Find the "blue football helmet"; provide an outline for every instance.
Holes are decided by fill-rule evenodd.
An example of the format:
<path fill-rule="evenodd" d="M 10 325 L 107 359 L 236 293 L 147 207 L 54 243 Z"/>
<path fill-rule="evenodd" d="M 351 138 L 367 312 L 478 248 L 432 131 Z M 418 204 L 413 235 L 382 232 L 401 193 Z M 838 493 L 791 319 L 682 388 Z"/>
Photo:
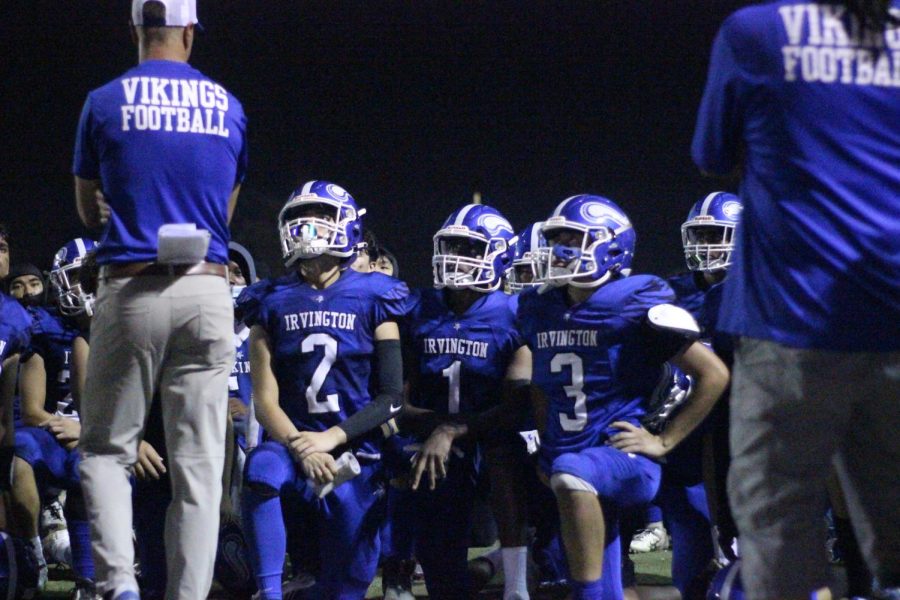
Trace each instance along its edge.
<path fill-rule="evenodd" d="M 512 247 L 515 243 L 515 234 L 509 221 L 497 210 L 487 205 L 469 204 L 453 212 L 434 236 L 433 267 L 435 288 L 471 289 L 481 292 L 489 292 L 499 289 L 503 279 L 512 263 Z"/>
<path fill-rule="evenodd" d="M 681 228 L 683 247 L 688 268 L 692 271 L 716 272 L 726 269 L 732 264 L 732 255 L 734 248 L 735 233 L 743 207 L 741 200 L 733 194 L 725 192 L 714 192 L 694 204 Z"/>
<path fill-rule="evenodd" d="M 539 251 L 543 282 L 555 286 L 570 285 L 583 288 L 596 287 L 603 284 L 614 274 L 624 277 L 630 275 L 636 242 L 636 234 L 627 215 L 615 202 L 604 197 L 587 194 L 580 194 L 566 199 L 558 205 L 552 214 L 544 223 L 541 230 L 548 242 L 548 247 Z M 566 231 L 580 235 L 581 242 L 578 246 L 558 242 Z"/>
<path fill-rule="evenodd" d="M 289 267 L 299 260 L 311 259 L 326 254 L 342 258 L 345 265 L 352 259 L 363 240 L 363 228 L 361 218 L 365 213 L 365 209 L 359 209 L 353 197 L 340 186 L 326 181 L 316 180 L 308 182 L 293 192 L 279 213 L 278 220 L 279 233 L 285 266 Z"/>
<path fill-rule="evenodd" d="M 745 596 L 740 574 L 740 561 L 738 560 L 718 571 L 711 582 L 706 595 L 706 600 L 744 600 Z"/>
<path fill-rule="evenodd" d="M 542 285 L 540 265 L 538 259 L 539 249 L 547 246 L 546 240 L 541 232 L 542 221 L 530 225 L 518 235 L 513 251 L 512 268 L 509 272 L 508 283 L 510 291 L 517 293 L 528 287 L 533 287 Z"/>
<path fill-rule="evenodd" d="M 84 259 L 89 252 L 96 250 L 98 244 L 94 241 L 86 238 L 76 238 L 65 245 L 55 254 L 49 278 L 58 295 L 58 305 L 61 313 L 70 316 L 85 314 L 92 317 L 93 311 L 94 295 L 82 291 L 79 277 L 82 264 Z"/>

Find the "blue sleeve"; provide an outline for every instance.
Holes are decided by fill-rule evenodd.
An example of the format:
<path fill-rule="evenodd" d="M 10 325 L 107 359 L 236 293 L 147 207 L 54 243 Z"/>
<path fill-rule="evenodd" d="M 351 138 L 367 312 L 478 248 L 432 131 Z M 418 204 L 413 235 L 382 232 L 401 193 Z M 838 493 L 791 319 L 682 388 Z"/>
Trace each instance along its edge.
<path fill-rule="evenodd" d="M 740 95 L 742 80 L 742 72 L 729 36 L 729 26 L 732 21 L 730 18 L 720 29 L 713 45 L 707 81 L 698 114 L 692 145 L 692 157 L 695 163 L 702 171 L 713 174 L 724 175 L 730 173 L 737 165 L 742 137 L 743 123 L 740 107 Z"/>
<path fill-rule="evenodd" d="M 241 106 L 240 130 L 241 144 L 237 159 L 237 165 L 235 182 L 235 186 L 240 185 L 244 180 L 248 165 L 248 150 L 247 127 L 247 119 Z"/>
<path fill-rule="evenodd" d="M 237 309 L 241 314 L 242 321 L 249 327 L 259 325 L 269 332 L 269 316 L 263 301 L 266 292 L 267 282 L 263 281 L 249 286 L 243 290 L 237 300 Z"/>
<path fill-rule="evenodd" d="M 93 119 L 91 98 L 89 95 L 84 104 L 77 129 L 72 171 L 74 175 L 87 180 L 95 180 L 100 179 L 99 164 L 99 158 L 94 143 L 94 117 Z"/>
<path fill-rule="evenodd" d="M 375 315 L 375 325 L 376 327 L 385 321 L 390 320 L 401 320 L 410 310 L 413 306 L 410 301 L 410 292 L 406 283 L 399 280 L 394 280 L 394 284 L 387 289 L 380 292 L 374 305 Z"/>
<path fill-rule="evenodd" d="M 531 320 L 528 316 L 532 292 L 531 290 L 527 290 L 518 295 L 516 306 L 516 318 L 515 320 L 517 333 L 525 345 L 529 337 L 529 327 Z"/>

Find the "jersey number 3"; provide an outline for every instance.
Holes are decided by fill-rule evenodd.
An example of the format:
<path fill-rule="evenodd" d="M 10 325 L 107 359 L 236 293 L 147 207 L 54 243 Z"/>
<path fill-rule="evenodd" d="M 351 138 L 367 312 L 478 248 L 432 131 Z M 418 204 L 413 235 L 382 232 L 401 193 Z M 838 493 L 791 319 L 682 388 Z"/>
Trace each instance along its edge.
<path fill-rule="evenodd" d="M 554 355 L 550 363 L 551 373 L 560 373 L 565 366 L 571 366 L 572 383 L 563 387 L 568 398 L 574 398 L 574 419 L 565 413 L 559 413 L 560 423 L 563 430 L 573 432 L 583 430 L 587 423 L 587 417 L 586 396 L 583 392 L 584 378 L 582 359 L 576 353 L 561 353 Z"/>
<path fill-rule="evenodd" d="M 324 333 L 317 333 L 307 336 L 301 343 L 301 352 L 306 353 L 313 352 L 317 346 L 324 347 L 323 357 L 314 372 L 309 385 L 306 390 L 306 398 L 308 405 L 309 414 L 318 414 L 336 412 L 340 411 L 338 394 L 328 394 L 323 402 L 317 400 L 319 392 L 327 377 L 330 370 L 336 359 L 338 343 L 331 335 Z"/>

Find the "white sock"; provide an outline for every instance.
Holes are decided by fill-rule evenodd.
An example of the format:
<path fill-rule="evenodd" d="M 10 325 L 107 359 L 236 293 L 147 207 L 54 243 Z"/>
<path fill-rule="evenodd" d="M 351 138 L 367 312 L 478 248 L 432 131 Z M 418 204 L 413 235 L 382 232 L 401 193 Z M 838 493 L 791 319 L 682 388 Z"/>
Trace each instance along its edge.
<path fill-rule="evenodd" d="M 45 566 L 46 562 L 44 556 L 40 536 L 35 537 L 30 539 L 28 543 L 30 549 L 39 566 Z"/>
<path fill-rule="evenodd" d="M 527 562 L 528 550 L 526 546 L 518 547 L 504 547 L 501 551 L 504 574 L 504 600 L 529 600 L 529 595 L 527 585 Z"/>

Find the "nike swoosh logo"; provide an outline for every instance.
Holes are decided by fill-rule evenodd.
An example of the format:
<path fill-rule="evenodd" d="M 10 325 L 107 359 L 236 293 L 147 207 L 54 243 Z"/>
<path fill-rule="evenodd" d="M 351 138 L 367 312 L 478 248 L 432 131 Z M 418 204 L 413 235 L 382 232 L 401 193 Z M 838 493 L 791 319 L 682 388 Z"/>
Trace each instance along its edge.
<path fill-rule="evenodd" d="M 392 415 L 396 414 L 402 410 L 403 406 L 401 405 L 396 407 L 392 406 L 390 408 L 390 414 Z"/>

